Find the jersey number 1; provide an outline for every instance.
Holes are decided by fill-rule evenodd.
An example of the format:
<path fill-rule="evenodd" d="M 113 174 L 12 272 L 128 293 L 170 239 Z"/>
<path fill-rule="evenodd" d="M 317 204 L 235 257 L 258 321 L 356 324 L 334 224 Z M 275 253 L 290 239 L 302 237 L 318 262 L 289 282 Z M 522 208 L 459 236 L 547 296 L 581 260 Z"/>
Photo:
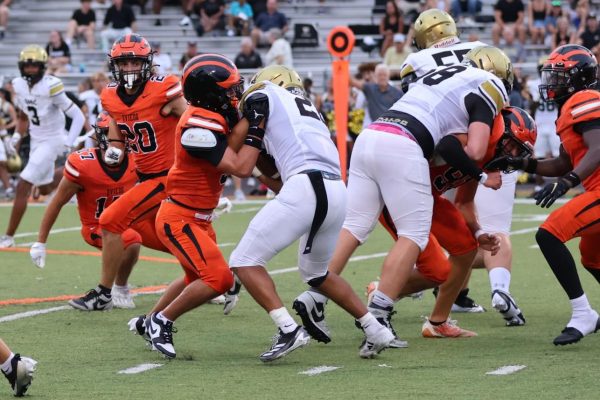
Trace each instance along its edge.
<path fill-rule="evenodd" d="M 106 205 L 108 198 L 106 197 L 98 197 L 96 201 L 97 205 L 95 215 L 95 219 L 99 219 L 106 206 Z M 113 203 L 121 196 L 113 196 L 112 199 L 111 203 Z"/>

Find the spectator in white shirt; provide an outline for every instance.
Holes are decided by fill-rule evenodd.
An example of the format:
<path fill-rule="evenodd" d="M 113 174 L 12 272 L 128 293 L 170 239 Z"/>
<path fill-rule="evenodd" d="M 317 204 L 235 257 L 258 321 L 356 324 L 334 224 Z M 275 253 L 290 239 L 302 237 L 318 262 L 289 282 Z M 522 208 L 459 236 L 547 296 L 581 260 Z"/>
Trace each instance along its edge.
<path fill-rule="evenodd" d="M 161 46 L 160 42 L 152 42 L 151 47 L 154 53 L 153 58 L 153 63 L 155 70 L 158 75 L 164 75 L 170 73 L 172 69 L 172 61 L 170 55 L 166 53 L 161 53 Z"/>
<path fill-rule="evenodd" d="M 291 46 L 287 40 L 283 37 L 282 30 L 277 28 L 272 28 L 269 32 L 269 42 L 271 46 L 265 57 L 266 65 L 282 65 L 293 69 L 293 59 Z"/>

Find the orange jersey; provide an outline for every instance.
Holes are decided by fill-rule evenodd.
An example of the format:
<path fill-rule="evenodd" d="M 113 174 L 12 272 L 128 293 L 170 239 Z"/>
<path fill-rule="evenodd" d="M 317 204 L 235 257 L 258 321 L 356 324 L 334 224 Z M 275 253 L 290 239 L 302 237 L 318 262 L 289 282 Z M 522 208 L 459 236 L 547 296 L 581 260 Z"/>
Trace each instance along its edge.
<path fill-rule="evenodd" d="M 161 115 L 161 110 L 165 104 L 182 95 L 182 89 L 178 78 L 172 75 L 165 76 L 153 76 L 136 95 L 130 96 L 125 93 L 124 89 L 113 82 L 103 89 L 101 96 L 102 108 L 107 111 L 116 122 L 127 141 L 139 171 L 144 174 L 152 174 L 166 171 L 173 165 L 174 151 L 174 139 L 178 118 L 172 115 L 165 116 Z"/>
<path fill-rule="evenodd" d="M 167 186 L 167 194 L 176 201 L 193 208 L 202 209 L 212 209 L 216 207 L 223 189 L 223 173 L 213 166 L 209 161 L 191 156 L 183 147 L 181 143 L 181 136 L 187 128 L 202 128 L 210 130 L 216 134 L 223 135 L 229 132 L 229 127 L 221 115 L 201 108 L 189 106 L 178 123 L 175 145 L 175 162 L 168 175 Z"/>
<path fill-rule="evenodd" d="M 575 126 L 581 123 L 588 122 L 600 119 L 600 92 L 593 90 L 585 90 L 576 93 L 568 99 L 566 103 L 562 106 L 559 116 L 556 122 L 557 129 L 557 133 L 560 137 L 561 143 L 571 160 L 574 169 L 577 166 L 588 150 L 582 134 L 575 131 Z M 582 182 L 583 186 L 587 191 L 600 189 L 600 168 L 594 171 L 591 175 Z"/>
<path fill-rule="evenodd" d="M 104 210 L 124 193 L 134 186 L 137 180 L 137 176 L 135 172 L 135 164 L 131 155 L 123 161 L 118 168 L 109 168 L 101 159 L 100 149 L 92 148 L 78 151 L 70 154 L 65 164 L 62 176 L 83 188 L 77 193 L 78 209 L 82 226 L 98 225 L 100 216 Z"/>

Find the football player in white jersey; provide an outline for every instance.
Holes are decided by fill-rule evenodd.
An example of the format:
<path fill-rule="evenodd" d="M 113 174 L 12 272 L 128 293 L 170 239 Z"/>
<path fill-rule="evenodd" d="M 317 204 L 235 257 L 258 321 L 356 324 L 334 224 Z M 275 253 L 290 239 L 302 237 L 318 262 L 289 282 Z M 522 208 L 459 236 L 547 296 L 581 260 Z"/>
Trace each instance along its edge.
<path fill-rule="evenodd" d="M 477 258 L 475 267 L 485 267 L 489 274 L 492 296 L 492 307 L 499 311 L 508 322 L 509 326 L 522 325 L 525 321 L 515 317 L 520 314 L 514 300 L 510 294 L 510 285 L 512 262 L 512 249 L 509 237 L 517 174 L 502 175 L 502 187 L 497 191 L 482 186 L 477 192 L 475 201 L 482 230 L 489 234 L 499 234 L 501 241 L 501 250 L 493 256 L 488 252 L 481 252 Z M 473 48 L 486 45 L 481 42 L 461 42 L 458 37 L 456 24 L 450 15 L 438 9 L 432 9 L 421 13 L 415 23 L 415 45 L 421 50 L 408 56 L 401 70 L 401 76 L 405 90 L 410 82 L 438 66 L 461 63 L 465 54 Z M 452 312 L 484 312 L 484 308 L 474 302 L 468 295 L 468 280 L 452 307 Z M 554 133 L 554 118 L 551 123 L 551 133 L 558 142 L 558 138 Z M 538 136 L 538 144 L 545 141 Z M 538 122 L 538 131 L 541 136 L 542 132 Z M 538 94 L 537 87 L 533 93 Z"/>
<path fill-rule="evenodd" d="M 513 82 L 512 65 L 502 50 L 492 47 L 481 47 L 468 52 L 470 64 L 460 64 L 434 69 L 411 84 L 412 88 L 385 113 L 360 134 L 355 144 L 350 166 L 347 215 L 328 271 L 339 274 L 356 248 L 365 241 L 376 225 L 385 203 L 396 228 L 398 239 L 383 262 L 379 287 L 375 292 L 367 309 L 381 322 L 392 328 L 390 320 L 394 302 L 410 276 L 418 256 L 427 244 L 431 223 L 433 203 L 428 164 L 435 146 L 447 163 L 486 186 L 497 189 L 501 186 L 500 173 L 487 174 L 472 161 L 483 159 L 488 143 L 494 118 L 508 102 L 507 87 L 511 87 Z M 434 309 L 428 321 L 439 325 L 446 324 L 453 302 L 460 290 L 475 255 L 475 251 L 453 259 L 452 271 L 446 285 L 442 286 Z M 321 309 L 328 298 L 314 290 L 300 294 L 297 300 L 308 298 Z M 472 232 L 478 237 L 480 245 L 495 246 L 497 240 L 494 236 Z M 468 132 L 467 144 L 465 148 L 453 134 Z M 392 347 L 405 347 L 406 343 L 398 339 L 392 343 Z M 317 328 L 326 329 L 322 321 L 312 321 Z M 447 158 L 449 154 L 457 157 Z"/>
<path fill-rule="evenodd" d="M 18 64 L 21 76 L 14 79 L 12 83 L 15 93 L 15 104 L 18 109 L 18 118 L 15 131 L 5 142 L 8 154 L 15 154 L 19 143 L 29 124 L 30 148 L 29 161 L 21 173 L 6 234 L 0 237 L 0 248 L 11 247 L 15 245 L 13 237 L 27 208 L 27 200 L 33 186 L 37 186 L 41 194 L 45 195 L 50 193 L 56 185 L 54 178 L 55 161 L 59 155 L 71 149 L 82 128 L 85 118 L 82 112 L 65 94 L 63 84 L 60 79 L 50 75 L 44 75 L 49 57 L 44 49 L 36 45 L 28 45 L 21 51 Z M 71 118 L 72 122 L 68 135 L 64 135 L 65 115 Z"/>
<path fill-rule="evenodd" d="M 461 63 L 465 54 L 475 47 L 486 46 L 488 45 L 480 41 L 466 42 L 461 42 L 454 19 L 447 13 L 439 9 L 431 9 L 421 13 L 414 24 L 414 44 L 420 51 L 410 54 L 402 65 L 400 74 L 403 88 L 406 92 L 408 84 L 434 69 L 441 66 L 447 66 Z"/>
<path fill-rule="evenodd" d="M 348 283 L 336 274 L 326 271 L 345 217 L 346 203 L 346 187 L 340 176 L 339 157 L 328 130 L 316 108 L 306 97 L 301 80 L 296 72 L 283 66 L 272 66 L 259 71 L 253 78 L 240 103 L 243 118 L 240 123 L 248 126 L 245 144 L 264 150 L 274 158 L 282 184 L 276 197 L 265 205 L 252 220 L 248 228 L 230 257 L 230 267 L 253 298 L 267 311 L 279 330 L 279 334 L 269 350 L 259 356 L 264 363 L 280 358 L 297 348 L 307 345 L 310 340 L 309 332 L 295 322 L 277 294 L 274 283 L 265 267 L 272 258 L 299 239 L 298 264 L 301 277 L 308 285 L 319 289 L 358 320 L 366 333 L 366 337 L 358 352 L 362 358 L 371 358 L 388 346 L 394 337 L 390 330 L 378 322 L 352 290 Z"/>

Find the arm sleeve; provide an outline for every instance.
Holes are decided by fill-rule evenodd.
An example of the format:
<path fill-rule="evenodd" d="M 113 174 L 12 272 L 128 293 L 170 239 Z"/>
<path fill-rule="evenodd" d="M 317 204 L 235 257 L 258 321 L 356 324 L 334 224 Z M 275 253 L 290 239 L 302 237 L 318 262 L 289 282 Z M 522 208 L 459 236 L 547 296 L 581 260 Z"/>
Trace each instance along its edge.
<path fill-rule="evenodd" d="M 455 136 L 449 135 L 442 138 L 435 149 L 441 157 L 451 166 L 459 170 L 460 172 L 477 180 L 481 178 L 482 169 L 478 167 L 476 163 L 467 156 L 460 141 Z"/>
<path fill-rule="evenodd" d="M 79 107 L 75 103 L 71 102 L 71 104 L 64 112 L 72 121 L 68 134 L 66 144 L 73 147 L 75 140 L 79 135 L 82 129 L 85 122 L 85 117 L 83 113 Z"/>
<path fill-rule="evenodd" d="M 465 97 L 465 105 L 467 112 L 469 116 L 469 125 L 474 122 L 480 122 L 484 123 L 489 126 L 492 127 L 495 115 L 496 115 L 495 109 L 485 99 L 475 93 L 471 93 Z"/>

